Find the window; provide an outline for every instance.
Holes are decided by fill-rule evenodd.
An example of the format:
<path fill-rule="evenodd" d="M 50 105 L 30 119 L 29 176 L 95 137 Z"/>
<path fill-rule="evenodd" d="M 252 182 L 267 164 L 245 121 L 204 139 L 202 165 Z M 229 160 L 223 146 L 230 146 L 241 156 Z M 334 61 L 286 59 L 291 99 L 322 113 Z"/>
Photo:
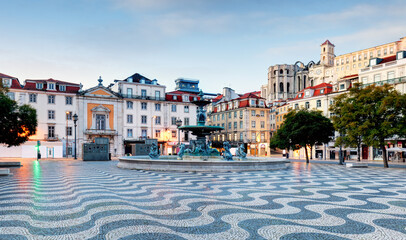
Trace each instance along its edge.
<path fill-rule="evenodd" d="M 54 138 L 55 136 L 55 126 L 48 126 L 48 138 Z"/>
<path fill-rule="evenodd" d="M 364 53 L 364 60 L 368 59 L 367 58 L 367 53 Z"/>
<path fill-rule="evenodd" d="M 176 117 L 171 117 L 171 125 L 176 125 L 176 119 L 177 121 Z"/>
<path fill-rule="evenodd" d="M 155 91 L 155 99 L 158 100 L 160 99 L 160 91 Z"/>
<path fill-rule="evenodd" d="M 393 71 L 389 71 L 387 74 L 387 78 L 388 80 L 396 78 L 395 77 L 395 72 Z"/>
<path fill-rule="evenodd" d="M 141 132 L 141 137 L 146 138 L 147 136 L 147 129 L 142 129 Z"/>
<path fill-rule="evenodd" d="M 237 118 L 237 111 L 234 111 L 234 118 Z"/>
<path fill-rule="evenodd" d="M 52 119 L 51 120 L 55 119 L 55 111 L 53 110 L 48 110 L 48 119 Z"/>
<path fill-rule="evenodd" d="M 68 136 L 72 136 L 72 127 L 66 127 L 66 135 Z"/>
<path fill-rule="evenodd" d="M 220 115 L 217 115 L 217 121 L 221 120 L 220 119 Z"/>
<path fill-rule="evenodd" d="M 381 81 L 381 74 L 375 74 L 374 77 L 374 81 L 375 83 Z"/>
<path fill-rule="evenodd" d="M 189 106 L 184 106 L 184 111 L 185 113 L 189 113 Z"/>
<path fill-rule="evenodd" d="M 96 114 L 96 129 L 99 130 L 105 130 L 106 128 L 106 115 L 98 114 Z"/>
<path fill-rule="evenodd" d="M 358 60 L 361 60 L 362 56 L 361 58 L 361 54 L 358 55 Z"/>
<path fill-rule="evenodd" d="M 387 49 L 385 47 L 384 51 L 384 55 L 387 55 Z"/>
<path fill-rule="evenodd" d="M 223 122 L 221 125 L 224 129 L 225 125 Z"/>
<path fill-rule="evenodd" d="M 127 129 L 127 137 L 133 137 L 133 130 L 131 129 Z"/>
<path fill-rule="evenodd" d="M 190 125 L 190 121 L 188 117 L 185 117 L 184 120 L 184 125 Z"/>
<path fill-rule="evenodd" d="M 299 104 L 296 103 L 295 105 L 295 109 L 299 109 Z"/>
<path fill-rule="evenodd" d="M 11 79 L 5 78 L 3 78 L 3 86 L 5 87 L 9 87 L 7 88 L 11 87 Z"/>
<path fill-rule="evenodd" d="M 357 61 L 356 60 L 356 56 L 353 56 L 353 62 Z"/>
<path fill-rule="evenodd" d="M 69 96 L 68 95 L 65 99 L 66 105 L 72 105 L 72 102 L 73 98 Z"/>
<path fill-rule="evenodd" d="M 161 132 L 160 130 L 155 130 L 155 138 L 160 138 Z"/>
<path fill-rule="evenodd" d="M 240 141 L 244 140 L 243 139 L 243 133 L 240 133 Z"/>
<path fill-rule="evenodd" d="M 240 121 L 240 129 L 243 129 L 243 121 Z"/>
<path fill-rule="evenodd" d="M 249 105 L 254 106 L 256 105 L 256 100 L 251 100 L 251 104 Z"/>
<path fill-rule="evenodd" d="M 70 111 L 68 112 L 66 112 L 66 120 L 72 120 L 72 112 Z"/>
<path fill-rule="evenodd" d="M 189 95 L 182 95 L 182 101 L 185 102 L 189 102 Z"/>
<path fill-rule="evenodd" d="M 176 109 L 176 105 L 172 104 L 171 107 L 171 112 L 176 112 L 177 110 Z"/>
<path fill-rule="evenodd" d="M 155 119 L 155 124 L 157 125 L 161 125 L 161 117 L 160 116 L 156 116 Z"/>
<path fill-rule="evenodd" d="M 143 110 L 147 110 L 147 103 L 145 102 L 141 102 L 141 109 Z"/>
<path fill-rule="evenodd" d="M 127 101 L 127 109 L 133 109 L 133 102 L 129 101 Z"/>
<path fill-rule="evenodd" d="M 260 111 L 260 116 L 263 117 L 264 117 L 264 111 Z"/>
<path fill-rule="evenodd" d="M 373 58 L 373 52 L 370 52 L 370 58 Z"/>
<path fill-rule="evenodd" d="M 261 142 L 265 142 L 265 133 L 261 133 Z"/>
<path fill-rule="evenodd" d="M 155 111 L 161 111 L 161 104 L 159 103 L 155 103 Z"/>
<path fill-rule="evenodd" d="M 146 124 L 147 122 L 147 116 L 146 115 L 142 115 L 141 118 L 141 122 L 142 124 Z"/>
<path fill-rule="evenodd" d="M 240 118 L 244 117 L 243 116 L 243 111 L 241 109 L 240 114 Z"/>
<path fill-rule="evenodd" d="M 48 104 L 55 104 L 55 96 L 53 95 L 48 95 Z"/>
<path fill-rule="evenodd" d="M 346 61 L 346 63 L 349 63 L 349 58 L 347 56 Z"/>
<path fill-rule="evenodd" d="M 252 141 L 256 141 L 256 133 L 251 133 L 251 139 Z"/>
<path fill-rule="evenodd" d="M 35 102 L 33 103 L 37 102 L 37 95 L 35 94 L 29 94 L 29 102 Z"/>
<path fill-rule="evenodd" d="M 361 80 L 363 84 L 366 84 L 368 79 L 368 77 L 362 77 Z"/>
<path fill-rule="evenodd" d="M 133 89 L 131 88 L 127 88 L 127 97 L 130 97 L 131 98 L 133 94 Z"/>
<path fill-rule="evenodd" d="M 260 123 L 260 127 L 263 128 L 265 128 L 265 121 L 261 121 Z"/>
<path fill-rule="evenodd" d="M 392 46 L 390 49 L 390 54 L 392 54 L 394 50 Z"/>
<path fill-rule="evenodd" d="M 228 125 L 228 129 L 231 129 L 231 122 L 229 122 Z"/>
<path fill-rule="evenodd" d="M 66 91 L 66 86 L 64 85 L 59 85 L 59 90 L 62 91 Z"/>
<path fill-rule="evenodd" d="M 177 137 L 177 133 L 176 130 L 172 130 L 172 138 L 176 138 Z"/>
<path fill-rule="evenodd" d="M 237 122 L 234 122 L 233 125 L 233 129 L 237 129 Z"/>
<path fill-rule="evenodd" d="M 252 121 L 251 123 L 251 127 L 254 128 L 256 127 L 256 121 Z"/>
<path fill-rule="evenodd" d="M 339 87 L 340 91 L 341 90 L 345 89 L 345 84 L 340 84 Z"/>
<path fill-rule="evenodd" d="M 309 102 L 306 102 L 305 104 L 305 108 L 308 109 L 310 108 L 310 106 Z"/>
<path fill-rule="evenodd" d="M 251 116 L 256 116 L 256 111 L 255 110 L 251 110 Z"/>
<path fill-rule="evenodd" d="M 228 117 L 230 120 L 231 118 L 231 112 L 229 112 Z"/>
<path fill-rule="evenodd" d="M 47 83 L 48 90 L 55 90 L 55 83 Z"/>
<path fill-rule="evenodd" d="M 127 117 L 127 123 L 133 123 L 133 115 L 132 114 L 128 114 Z"/>
<path fill-rule="evenodd" d="M 381 50 L 378 50 L 377 55 L 378 57 L 381 56 Z"/>
<path fill-rule="evenodd" d="M 173 100 L 177 100 L 177 96 L 175 94 L 173 97 Z"/>
<path fill-rule="evenodd" d="M 224 112 L 221 116 L 222 120 L 224 120 Z"/>
<path fill-rule="evenodd" d="M 142 89 L 141 92 L 141 96 L 142 98 L 146 98 L 147 94 L 147 91 L 144 89 Z"/>
<path fill-rule="evenodd" d="M 317 100 L 317 108 L 321 107 L 321 100 Z"/>

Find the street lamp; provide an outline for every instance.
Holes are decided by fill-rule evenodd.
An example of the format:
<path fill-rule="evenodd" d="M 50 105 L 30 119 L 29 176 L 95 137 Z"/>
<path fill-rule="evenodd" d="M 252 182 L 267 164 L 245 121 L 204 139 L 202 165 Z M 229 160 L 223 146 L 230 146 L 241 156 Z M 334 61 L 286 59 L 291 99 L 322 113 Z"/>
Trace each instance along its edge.
<path fill-rule="evenodd" d="M 67 110 L 66 115 L 66 158 L 68 158 L 68 143 L 69 145 L 68 140 L 68 125 L 69 113 Z"/>
<path fill-rule="evenodd" d="M 151 117 L 151 139 L 153 139 L 153 120 L 157 118 L 158 117 L 154 115 L 154 116 Z"/>
<path fill-rule="evenodd" d="M 182 120 L 178 118 L 176 121 L 176 125 L 178 129 L 178 146 L 180 146 L 180 131 L 179 127 L 182 126 Z"/>
<path fill-rule="evenodd" d="M 77 154 L 76 150 L 77 152 L 76 148 L 77 144 L 76 143 L 76 131 L 78 116 L 76 113 L 73 115 L 74 127 L 74 159 L 77 159 Z"/>

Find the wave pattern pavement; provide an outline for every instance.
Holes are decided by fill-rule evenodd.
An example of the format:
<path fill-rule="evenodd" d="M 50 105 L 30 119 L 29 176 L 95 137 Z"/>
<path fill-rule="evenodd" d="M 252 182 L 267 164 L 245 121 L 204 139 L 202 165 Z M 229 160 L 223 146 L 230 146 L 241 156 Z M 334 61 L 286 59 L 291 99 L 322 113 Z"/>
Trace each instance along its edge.
<path fill-rule="evenodd" d="M 0 239 L 220 239 L 399 239 L 406 239 L 406 171 L 402 169 L 384 169 L 380 168 L 350 169 L 335 165 L 293 163 L 289 169 L 277 171 L 212 173 L 178 172 L 161 172 L 124 170 L 116 167 L 117 162 L 46 161 L 38 162 L 25 162 L 23 167 L 11 170 L 14 175 L 0 178 Z"/>

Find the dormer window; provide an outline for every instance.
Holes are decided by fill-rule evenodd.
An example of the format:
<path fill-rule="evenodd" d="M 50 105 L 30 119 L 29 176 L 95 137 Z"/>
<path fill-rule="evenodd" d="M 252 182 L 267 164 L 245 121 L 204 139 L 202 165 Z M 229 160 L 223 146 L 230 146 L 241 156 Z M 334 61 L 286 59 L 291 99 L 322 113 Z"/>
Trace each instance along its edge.
<path fill-rule="evenodd" d="M 189 102 L 189 95 L 182 95 L 183 102 Z"/>
<path fill-rule="evenodd" d="M 66 86 L 64 85 L 59 85 L 59 90 L 62 91 L 66 91 Z"/>
<path fill-rule="evenodd" d="M 143 79 L 140 79 L 140 83 L 143 84 L 145 84 L 145 79 L 141 78 Z"/>
<path fill-rule="evenodd" d="M 253 106 L 257 105 L 256 104 L 256 100 L 251 100 L 251 101 L 250 105 Z"/>
<path fill-rule="evenodd" d="M 324 89 L 321 89 L 320 92 L 322 94 L 324 94 Z"/>
<path fill-rule="evenodd" d="M 173 95 L 173 100 L 177 100 L 177 96 L 175 95 Z"/>
<path fill-rule="evenodd" d="M 55 90 L 55 83 L 47 83 L 47 89 L 50 90 Z"/>
<path fill-rule="evenodd" d="M 264 101 L 260 101 L 259 104 L 260 106 L 264 106 Z"/>
<path fill-rule="evenodd" d="M 3 86 L 6 87 L 11 87 L 11 79 L 7 78 L 4 78 L 3 81 Z"/>
<path fill-rule="evenodd" d="M 309 97 L 310 95 L 310 91 L 306 91 L 305 93 L 305 97 Z"/>
<path fill-rule="evenodd" d="M 36 88 L 39 89 L 43 89 L 43 83 L 36 83 Z"/>
<path fill-rule="evenodd" d="M 301 92 L 299 95 L 299 99 L 300 98 L 303 96 Z"/>
<path fill-rule="evenodd" d="M 377 64 L 377 58 L 373 58 L 375 59 L 370 59 L 370 66 L 378 65 Z"/>

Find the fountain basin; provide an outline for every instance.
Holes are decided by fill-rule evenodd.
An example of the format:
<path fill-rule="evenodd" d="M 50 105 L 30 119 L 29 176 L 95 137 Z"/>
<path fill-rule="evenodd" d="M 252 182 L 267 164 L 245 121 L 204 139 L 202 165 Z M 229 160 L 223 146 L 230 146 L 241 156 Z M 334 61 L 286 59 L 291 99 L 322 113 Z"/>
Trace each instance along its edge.
<path fill-rule="evenodd" d="M 120 157 L 117 167 L 125 169 L 147 170 L 158 171 L 182 171 L 205 172 L 249 171 L 257 171 L 278 170 L 285 169 L 290 165 L 290 161 L 285 159 L 275 159 L 255 157 L 250 158 L 240 161 L 239 160 L 233 161 L 225 161 L 219 158 L 210 158 L 206 161 L 196 160 L 191 159 L 187 160 L 178 160 L 176 156 L 163 156 L 158 159 L 151 159 L 147 156 L 131 156 L 127 157 Z"/>

